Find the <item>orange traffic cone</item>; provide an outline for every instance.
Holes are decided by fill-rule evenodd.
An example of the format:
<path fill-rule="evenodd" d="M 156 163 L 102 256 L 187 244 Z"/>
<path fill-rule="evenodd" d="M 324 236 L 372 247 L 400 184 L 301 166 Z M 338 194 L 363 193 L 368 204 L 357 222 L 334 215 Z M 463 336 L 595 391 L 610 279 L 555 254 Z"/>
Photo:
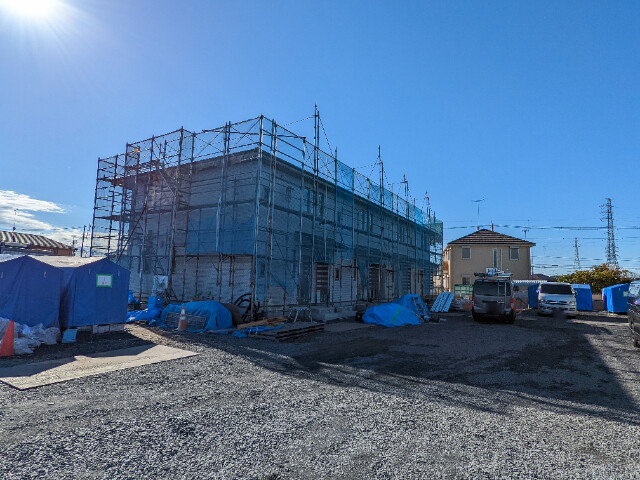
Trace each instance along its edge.
<path fill-rule="evenodd" d="M 1 344 L 0 345 L 0 357 L 4 357 L 13 356 L 14 352 L 14 321 L 10 321 Z"/>
<path fill-rule="evenodd" d="M 187 322 L 185 306 L 183 304 L 178 323 L 177 330 L 182 331 L 188 330 L 187 329 Z"/>

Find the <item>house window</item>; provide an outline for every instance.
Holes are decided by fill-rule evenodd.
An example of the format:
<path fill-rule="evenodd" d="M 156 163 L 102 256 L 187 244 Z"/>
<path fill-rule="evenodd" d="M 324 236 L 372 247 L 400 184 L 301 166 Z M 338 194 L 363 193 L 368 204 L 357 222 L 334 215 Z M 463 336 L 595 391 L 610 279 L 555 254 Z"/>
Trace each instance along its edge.
<path fill-rule="evenodd" d="M 519 260 L 519 247 L 510 247 L 510 257 L 509 255 L 510 260 Z"/>
<path fill-rule="evenodd" d="M 335 271 L 335 279 L 336 281 L 340 281 L 340 268 L 336 268 Z"/>
<path fill-rule="evenodd" d="M 471 259 L 470 247 L 466 246 L 467 247 L 462 247 L 462 259 Z"/>
<path fill-rule="evenodd" d="M 495 248 L 493 250 L 493 268 L 498 268 L 498 250 L 499 249 Z"/>
<path fill-rule="evenodd" d="M 471 279 L 470 275 L 463 275 L 462 278 L 462 284 L 465 285 L 470 285 L 471 283 Z"/>

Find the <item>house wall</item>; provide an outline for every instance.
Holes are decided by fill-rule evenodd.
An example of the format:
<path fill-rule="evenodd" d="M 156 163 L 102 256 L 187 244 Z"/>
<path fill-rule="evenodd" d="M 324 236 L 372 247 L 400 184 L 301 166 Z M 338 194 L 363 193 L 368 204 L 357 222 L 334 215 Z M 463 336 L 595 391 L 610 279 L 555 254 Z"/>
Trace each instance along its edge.
<path fill-rule="evenodd" d="M 471 259 L 462 259 L 462 245 L 448 245 L 443 254 L 443 260 L 448 266 L 448 274 L 445 278 L 444 287 L 447 291 L 453 291 L 454 285 L 463 283 L 463 276 L 469 276 L 471 284 L 474 280 L 475 272 L 485 272 L 487 268 L 494 268 L 494 258 L 493 253 L 494 249 L 498 249 L 498 263 L 497 268 L 513 275 L 513 279 L 526 280 L 531 278 L 531 267 L 530 246 L 512 245 L 519 248 L 519 260 L 509 260 L 509 245 L 463 245 L 471 248 Z"/>

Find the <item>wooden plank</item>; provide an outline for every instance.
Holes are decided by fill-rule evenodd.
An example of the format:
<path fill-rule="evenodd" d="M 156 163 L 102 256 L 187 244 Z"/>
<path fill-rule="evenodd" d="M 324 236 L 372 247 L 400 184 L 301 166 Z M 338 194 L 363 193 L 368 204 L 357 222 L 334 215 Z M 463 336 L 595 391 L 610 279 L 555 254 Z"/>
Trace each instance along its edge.
<path fill-rule="evenodd" d="M 252 327 L 260 326 L 264 326 L 268 325 L 269 321 L 267 320 L 262 320 L 258 321 L 250 322 L 246 323 L 237 325 L 237 329 L 240 330 Z"/>
<path fill-rule="evenodd" d="M 316 322 L 297 322 L 293 323 L 287 324 L 275 330 L 269 330 L 252 333 L 251 335 L 260 338 L 264 338 L 274 340 L 283 340 L 299 336 L 305 334 L 324 330 L 324 324 Z"/>
<path fill-rule="evenodd" d="M 237 325 L 237 329 L 240 330 L 252 327 L 261 326 L 274 326 L 281 325 L 286 323 L 286 317 L 277 317 L 272 319 L 268 319 L 252 322 Z"/>

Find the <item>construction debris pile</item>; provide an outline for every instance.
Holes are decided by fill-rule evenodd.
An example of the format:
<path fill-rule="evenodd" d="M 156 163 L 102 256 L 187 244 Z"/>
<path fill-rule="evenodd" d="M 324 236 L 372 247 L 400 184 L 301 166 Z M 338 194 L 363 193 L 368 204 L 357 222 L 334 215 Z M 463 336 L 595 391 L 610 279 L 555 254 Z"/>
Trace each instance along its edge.
<path fill-rule="evenodd" d="M 32 327 L 18 323 L 5 318 L 0 317 L 0 338 L 2 338 L 0 345 L 0 357 L 4 357 L 16 355 L 28 355 L 33 354 L 34 349 L 43 344 L 50 345 L 55 345 L 60 341 L 61 335 L 60 329 L 55 327 L 43 328 L 42 324 Z"/>
<path fill-rule="evenodd" d="M 368 308 L 362 318 L 365 323 L 381 325 L 387 327 L 395 327 L 405 325 L 418 325 L 422 323 L 430 321 L 430 312 L 420 296 L 413 294 L 409 294 L 395 300 L 393 303 L 388 303 L 375 306 Z"/>

